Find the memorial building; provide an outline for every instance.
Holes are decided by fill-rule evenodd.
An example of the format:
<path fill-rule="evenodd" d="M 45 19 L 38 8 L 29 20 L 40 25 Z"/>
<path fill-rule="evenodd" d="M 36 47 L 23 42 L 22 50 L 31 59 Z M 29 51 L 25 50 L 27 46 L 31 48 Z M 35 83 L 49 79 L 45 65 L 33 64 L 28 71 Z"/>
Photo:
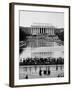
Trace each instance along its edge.
<path fill-rule="evenodd" d="M 35 24 L 31 25 L 31 31 L 32 35 L 47 34 L 50 35 L 54 35 L 54 31 L 55 27 L 51 25 L 46 23 L 47 24 L 43 23 L 45 24 L 41 23 L 33 23 Z"/>

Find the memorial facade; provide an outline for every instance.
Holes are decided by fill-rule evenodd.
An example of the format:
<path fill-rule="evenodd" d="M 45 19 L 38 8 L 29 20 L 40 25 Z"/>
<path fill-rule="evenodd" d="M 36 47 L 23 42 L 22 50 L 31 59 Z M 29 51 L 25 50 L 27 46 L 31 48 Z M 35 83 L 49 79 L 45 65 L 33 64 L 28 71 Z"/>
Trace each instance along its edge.
<path fill-rule="evenodd" d="M 35 24 L 31 25 L 31 31 L 32 35 L 47 34 L 50 35 L 54 35 L 54 31 L 55 27 L 51 25 L 40 23 L 39 24 Z"/>

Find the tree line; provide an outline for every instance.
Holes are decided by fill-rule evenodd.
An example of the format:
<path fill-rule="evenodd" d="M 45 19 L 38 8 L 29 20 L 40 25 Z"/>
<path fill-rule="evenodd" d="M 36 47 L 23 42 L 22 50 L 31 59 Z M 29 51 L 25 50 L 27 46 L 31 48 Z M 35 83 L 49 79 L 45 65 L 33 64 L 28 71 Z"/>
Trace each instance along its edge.
<path fill-rule="evenodd" d="M 58 57 L 60 58 L 49 58 L 51 57 L 45 58 L 40 58 L 34 57 L 36 58 L 28 58 L 24 59 L 23 57 L 22 62 L 19 63 L 19 65 L 55 65 L 64 64 L 64 58 Z"/>

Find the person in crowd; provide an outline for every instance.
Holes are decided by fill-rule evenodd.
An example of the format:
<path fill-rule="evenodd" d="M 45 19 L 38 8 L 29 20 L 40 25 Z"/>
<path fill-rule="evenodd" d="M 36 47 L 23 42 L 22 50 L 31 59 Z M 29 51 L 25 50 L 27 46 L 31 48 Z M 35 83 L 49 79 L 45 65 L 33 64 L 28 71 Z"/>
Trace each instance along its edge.
<path fill-rule="evenodd" d="M 25 78 L 28 79 L 28 75 L 27 74 Z"/>
<path fill-rule="evenodd" d="M 47 73 L 46 69 L 45 71 L 44 69 L 44 75 L 48 74 Z"/>
<path fill-rule="evenodd" d="M 39 73 L 39 75 L 42 76 L 42 70 L 40 68 Z"/>

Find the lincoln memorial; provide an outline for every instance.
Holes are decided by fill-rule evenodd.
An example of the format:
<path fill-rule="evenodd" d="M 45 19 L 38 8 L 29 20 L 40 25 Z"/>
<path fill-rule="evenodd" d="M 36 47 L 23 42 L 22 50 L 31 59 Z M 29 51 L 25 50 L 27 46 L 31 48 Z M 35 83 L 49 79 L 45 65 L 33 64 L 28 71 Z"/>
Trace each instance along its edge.
<path fill-rule="evenodd" d="M 32 35 L 47 34 L 50 35 L 54 35 L 54 31 L 55 27 L 51 25 L 46 23 L 47 24 L 43 23 L 45 24 L 41 23 L 33 23 L 35 24 L 31 25 L 31 31 Z"/>

